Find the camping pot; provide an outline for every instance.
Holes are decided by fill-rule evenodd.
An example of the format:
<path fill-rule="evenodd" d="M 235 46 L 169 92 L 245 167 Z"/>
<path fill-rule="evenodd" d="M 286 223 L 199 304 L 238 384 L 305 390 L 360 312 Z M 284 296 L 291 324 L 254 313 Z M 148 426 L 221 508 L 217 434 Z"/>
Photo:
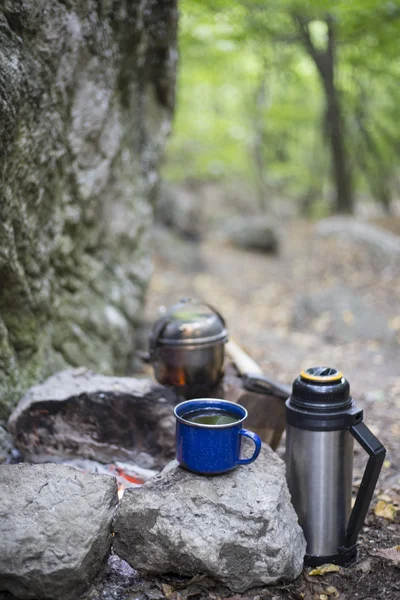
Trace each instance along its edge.
<path fill-rule="evenodd" d="M 307 542 L 305 565 L 315 566 L 328 563 L 344 565 L 356 559 L 358 534 L 364 522 L 382 466 L 386 452 L 384 447 L 363 422 L 363 411 L 356 406 L 351 396 L 349 383 L 336 368 L 316 367 L 302 372 L 293 383 L 292 394 L 286 402 L 286 457 L 287 479 L 293 505 L 296 511 Z M 354 437 L 369 455 L 368 461 L 353 509 L 351 510 Z"/>
<path fill-rule="evenodd" d="M 228 335 L 224 320 L 218 311 L 208 304 L 192 298 L 185 298 L 173 306 L 154 324 L 150 337 L 150 360 L 153 366 L 156 379 L 162 384 L 176 388 L 180 394 L 189 399 L 208 395 L 219 381 L 223 374 L 225 347 Z"/>

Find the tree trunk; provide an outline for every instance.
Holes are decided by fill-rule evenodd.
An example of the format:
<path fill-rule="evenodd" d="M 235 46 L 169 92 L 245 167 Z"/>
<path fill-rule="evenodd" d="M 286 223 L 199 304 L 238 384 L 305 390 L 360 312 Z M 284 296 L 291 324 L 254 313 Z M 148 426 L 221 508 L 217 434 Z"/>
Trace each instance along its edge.
<path fill-rule="evenodd" d="M 354 207 L 354 202 L 352 189 L 351 174 L 346 152 L 344 127 L 339 96 L 335 83 L 335 34 L 332 16 L 327 15 L 326 20 L 328 36 L 327 47 L 323 50 L 317 49 L 311 38 L 307 20 L 299 14 L 294 14 L 293 17 L 301 36 L 302 43 L 317 67 L 325 93 L 326 105 L 326 128 L 330 147 L 333 182 L 336 191 L 335 208 L 338 213 L 353 213 Z"/>
<path fill-rule="evenodd" d="M 146 286 L 151 270 L 149 255 L 149 231 L 152 213 L 151 198 L 157 180 L 160 155 L 168 132 L 174 104 L 177 14 L 176 0 L 112 1 L 21 0 L 0 3 L 0 171 L 2 178 L 0 194 L 0 418 L 4 417 L 26 388 L 40 378 L 69 365 L 82 365 L 106 373 L 122 373 L 128 368 Z"/>
<path fill-rule="evenodd" d="M 327 106 L 326 115 L 326 125 L 330 146 L 332 161 L 333 178 L 336 190 L 335 207 L 337 213 L 353 213 L 354 206 L 353 199 L 351 181 L 348 165 L 343 132 L 343 121 L 342 121 L 340 104 L 333 80 L 328 77 L 324 82 L 324 87 L 326 95 Z"/>
<path fill-rule="evenodd" d="M 267 208 L 267 185 L 266 166 L 264 158 L 264 148 L 265 140 L 264 127 L 265 111 L 267 96 L 267 92 L 266 88 L 267 82 L 267 71 L 266 64 L 263 64 L 262 72 L 258 84 L 256 92 L 254 120 L 253 119 L 254 135 L 254 141 L 253 146 L 255 166 L 256 168 L 257 190 L 258 202 L 261 212 L 266 212 Z"/>
<path fill-rule="evenodd" d="M 392 195 L 391 182 L 391 172 L 387 167 L 373 136 L 366 125 L 366 116 L 367 94 L 362 88 L 359 101 L 355 111 L 359 141 L 356 151 L 356 159 L 360 169 L 364 174 L 368 183 L 372 196 L 380 203 L 384 211 L 389 215 L 391 214 L 391 199 Z"/>

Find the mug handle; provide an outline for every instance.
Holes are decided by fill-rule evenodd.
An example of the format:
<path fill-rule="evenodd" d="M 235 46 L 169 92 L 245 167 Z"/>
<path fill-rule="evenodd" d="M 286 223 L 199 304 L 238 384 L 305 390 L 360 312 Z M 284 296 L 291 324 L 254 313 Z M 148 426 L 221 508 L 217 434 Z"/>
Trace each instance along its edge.
<path fill-rule="evenodd" d="M 260 453 L 262 444 L 261 440 L 258 435 L 252 432 L 242 428 L 239 432 L 239 435 L 249 438 L 253 441 L 255 445 L 255 449 L 253 455 L 249 458 L 240 458 L 237 460 L 237 464 L 242 465 L 246 465 L 251 463 L 256 460 Z"/>

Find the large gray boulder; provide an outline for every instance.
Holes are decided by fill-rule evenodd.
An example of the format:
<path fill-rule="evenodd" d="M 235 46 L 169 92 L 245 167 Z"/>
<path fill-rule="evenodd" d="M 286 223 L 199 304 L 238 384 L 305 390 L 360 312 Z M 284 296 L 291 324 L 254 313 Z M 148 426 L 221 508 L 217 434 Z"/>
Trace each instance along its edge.
<path fill-rule="evenodd" d="M 174 405 L 180 401 L 178 394 L 173 390 L 155 383 L 148 378 L 139 379 L 130 377 L 110 377 L 96 374 L 84 368 L 66 370 L 54 375 L 41 384 L 32 387 L 22 399 L 10 417 L 8 425 L 16 445 L 26 459 L 35 462 L 58 461 L 62 459 L 85 458 L 108 463 L 118 461 L 133 462 L 144 468 L 163 467 L 175 455 L 175 418 L 173 412 Z"/>
<path fill-rule="evenodd" d="M 173 463 L 139 489 L 125 491 L 114 522 L 114 551 L 134 568 L 140 571 L 156 573 L 176 573 L 186 575 L 207 574 L 218 579 L 235 591 L 242 592 L 251 587 L 275 583 L 282 579 L 293 579 L 299 575 L 302 569 L 305 550 L 305 540 L 292 505 L 286 483 L 284 463 L 270 448 L 264 447 L 258 459 L 252 465 L 239 467 L 226 475 L 209 477 L 192 474 Z"/>
<path fill-rule="evenodd" d="M 81 473 L 67 466 L 50 464 L 40 465 L 19 464 L 0 466 L 0 590 L 7 590 L 21 599 L 76 600 L 99 570 L 110 550 L 112 538 L 111 523 L 117 500 L 117 486 L 115 478 L 105 475 L 90 475 Z"/>
<path fill-rule="evenodd" d="M 391 258 L 397 262 L 400 256 L 400 236 L 380 227 L 370 223 L 358 220 L 352 217 L 342 216 L 335 216 L 321 220 L 316 226 L 316 233 L 323 237 L 332 236 L 347 241 L 352 241 L 361 243 L 375 252 L 380 252 L 387 258 Z"/>
<path fill-rule="evenodd" d="M 158 181 L 159 160 L 169 130 L 174 103 L 177 14 L 176 0 L 117 1 L 83 0 L 5 0 L 0 6 L 0 283 L 0 419 L 8 416 L 11 408 L 30 385 L 58 370 L 71 366 L 83 365 L 106 374 L 122 374 L 128 368 L 144 294 L 151 270 L 149 255 L 149 235 L 154 191 Z"/>
<path fill-rule="evenodd" d="M 327 340 L 334 340 L 342 342 L 377 340 L 396 344 L 396 337 L 394 332 L 388 325 L 389 317 L 374 307 L 367 304 L 363 296 L 353 290 L 339 284 L 333 288 L 297 297 L 294 304 L 292 325 L 298 330 L 315 330 L 322 334 Z"/>

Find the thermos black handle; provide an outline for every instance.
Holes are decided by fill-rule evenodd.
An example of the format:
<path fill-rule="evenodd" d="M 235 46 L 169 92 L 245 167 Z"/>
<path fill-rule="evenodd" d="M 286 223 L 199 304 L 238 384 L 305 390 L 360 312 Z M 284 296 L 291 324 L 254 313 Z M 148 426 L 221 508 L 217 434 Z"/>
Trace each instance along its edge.
<path fill-rule="evenodd" d="M 347 525 L 344 542 L 340 550 L 347 553 L 356 545 L 357 538 L 365 520 L 385 457 L 386 453 L 386 449 L 363 422 L 350 427 L 349 431 L 369 455 L 369 459 L 364 473 L 356 500 Z"/>

